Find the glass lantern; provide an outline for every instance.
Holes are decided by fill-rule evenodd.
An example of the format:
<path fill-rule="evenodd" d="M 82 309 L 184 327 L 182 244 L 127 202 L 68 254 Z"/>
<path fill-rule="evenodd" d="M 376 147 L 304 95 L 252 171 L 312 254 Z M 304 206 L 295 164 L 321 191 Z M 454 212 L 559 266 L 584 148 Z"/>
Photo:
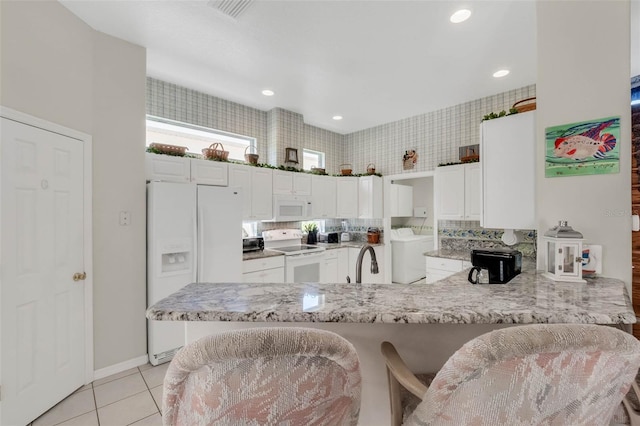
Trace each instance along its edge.
<path fill-rule="evenodd" d="M 568 225 L 567 221 L 559 221 L 559 225 L 547 231 L 542 238 L 544 244 L 545 262 L 545 271 L 544 276 L 556 281 L 577 282 L 586 282 L 582 277 L 582 255 L 583 235 Z"/>

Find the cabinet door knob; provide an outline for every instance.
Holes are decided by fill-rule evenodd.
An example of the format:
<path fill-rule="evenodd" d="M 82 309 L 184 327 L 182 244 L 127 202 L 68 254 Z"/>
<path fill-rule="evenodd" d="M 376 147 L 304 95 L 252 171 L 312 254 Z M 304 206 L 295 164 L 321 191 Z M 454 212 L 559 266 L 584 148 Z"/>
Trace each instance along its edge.
<path fill-rule="evenodd" d="M 84 272 L 80 273 L 78 272 L 73 275 L 73 280 L 77 282 L 77 281 L 81 281 L 86 279 L 86 272 Z"/>

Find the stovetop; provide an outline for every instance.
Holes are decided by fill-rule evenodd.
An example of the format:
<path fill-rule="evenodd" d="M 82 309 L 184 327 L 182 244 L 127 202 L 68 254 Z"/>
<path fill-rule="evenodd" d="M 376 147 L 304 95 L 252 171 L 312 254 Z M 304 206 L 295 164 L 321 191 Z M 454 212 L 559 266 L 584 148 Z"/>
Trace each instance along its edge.
<path fill-rule="evenodd" d="M 270 250 L 275 251 L 282 252 L 286 255 L 301 254 L 307 253 L 324 251 L 325 248 L 312 245 L 307 245 L 301 244 L 303 245 L 284 246 L 286 247 L 269 248 Z"/>

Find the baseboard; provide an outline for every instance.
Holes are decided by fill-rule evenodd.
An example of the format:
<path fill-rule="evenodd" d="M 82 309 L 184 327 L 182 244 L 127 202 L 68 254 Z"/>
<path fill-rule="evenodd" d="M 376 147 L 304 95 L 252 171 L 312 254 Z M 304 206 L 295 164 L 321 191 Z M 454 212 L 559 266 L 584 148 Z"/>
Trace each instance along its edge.
<path fill-rule="evenodd" d="M 148 362 L 148 355 L 145 355 L 132 359 L 123 362 L 107 367 L 99 369 L 94 371 L 94 381 L 132 368 L 147 364 Z"/>

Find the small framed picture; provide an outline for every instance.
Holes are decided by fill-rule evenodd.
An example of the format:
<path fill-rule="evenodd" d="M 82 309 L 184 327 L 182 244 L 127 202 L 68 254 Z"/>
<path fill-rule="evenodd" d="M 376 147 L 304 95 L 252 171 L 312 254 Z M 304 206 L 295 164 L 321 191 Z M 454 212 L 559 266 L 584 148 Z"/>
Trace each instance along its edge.
<path fill-rule="evenodd" d="M 286 162 L 297 163 L 298 163 L 298 154 L 297 149 L 293 148 L 286 148 Z"/>

